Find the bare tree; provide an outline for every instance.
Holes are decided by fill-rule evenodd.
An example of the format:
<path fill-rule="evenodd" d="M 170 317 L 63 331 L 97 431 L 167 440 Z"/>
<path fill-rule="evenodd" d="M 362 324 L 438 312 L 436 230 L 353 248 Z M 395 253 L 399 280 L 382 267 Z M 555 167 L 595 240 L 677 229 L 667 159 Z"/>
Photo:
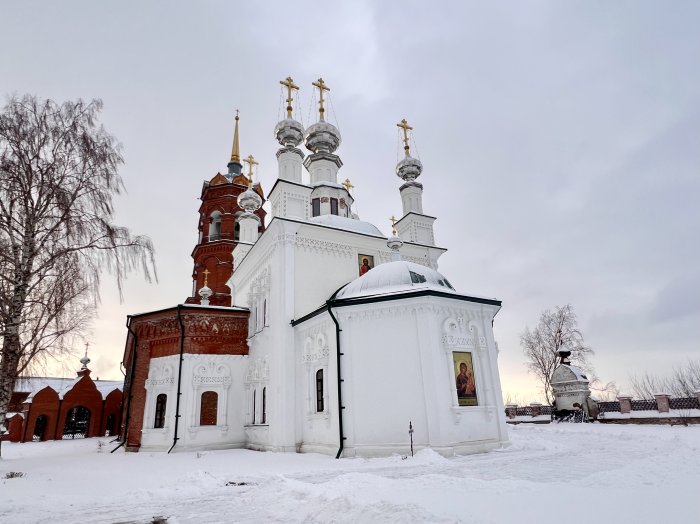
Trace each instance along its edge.
<path fill-rule="evenodd" d="M 577 321 L 572 306 L 567 304 L 561 307 L 556 306 L 553 311 L 547 310 L 542 313 L 538 324 L 532 332 L 527 326 L 520 338 L 521 347 L 528 360 L 527 367 L 538 378 L 542 385 L 545 398 L 550 405 L 553 401 L 553 396 L 550 382 L 552 374 L 559 361 L 558 351 L 566 350 L 571 352 L 570 360 L 584 369 L 589 369 L 590 365 L 587 359 L 594 351 L 584 344 L 583 336 L 577 326 Z"/>
<path fill-rule="evenodd" d="M 98 292 L 101 272 L 106 269 L 115 276 L 121 299 L 122 282 L 128 272 L 140 267 L 148 281 L 155 272 L 152 244 L 148 238 L 131 235 L 128 229 L 113 224 L 113 197 L 124 189 L 117 169 L 123 162 L 119 144 L 96 120 L 103 104 L 100 100 L 58 103 L 27 95 L 20 98 L 12 96 L 0 115 L 0 392 L 0 427 L 4 426 L 5 418 L 15 380 L 30 364 L 43 356 L 60 354 L 70 348 L 73 336 L 82 332 L 93 317 L 99 298 Z"/>
<path fill-rule="evenodd" d="M 700 390 L 700 360 L 688 360 L 685 364 L 674 366 L 672 373 L 667 376 L 660 376 L 647 372 L 640 376 L 635 375 L 630 377 L 630 383 L 633 396 L 642 399 L 653 399 L 656 394 L 662 393 L 667 394 L 673 397 L 690 397 Z"/>

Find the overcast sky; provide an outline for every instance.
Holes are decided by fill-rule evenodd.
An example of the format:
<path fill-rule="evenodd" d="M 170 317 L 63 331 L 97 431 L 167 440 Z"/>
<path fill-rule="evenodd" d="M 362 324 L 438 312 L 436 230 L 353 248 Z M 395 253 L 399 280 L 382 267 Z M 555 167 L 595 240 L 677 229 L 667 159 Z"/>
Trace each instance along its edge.
<path fill-rule="evenodd" d="M 699 2 L 427 2 L 423 1 L 331 2 L 41 2 L 0 0 L 0 95 L 31 93 L 57 100 L 101 98 L 105 102 L 101 121 L 123 144 L 126 163 L 121 172 L 129 193 L 118 199 L 117 222 L 152 238 L 156 246 L 159 283 L 148 285 L 136 274 L 129 279 L 121 305 L 113 282 L 107 279 L 91 345 L 92 370 L 102 378 L 117 378 L 126 336 L 125 315 L 178 304 L 191 294 L 191 253 L 197 237 L 197 210 L 202 181 L 226 169 L 232 138 L 234 108 L 241 110 L 241 153 L 257 157 L 263 189 L 270 190 L 276 177 L 274 127 L 281 115 L 279 81 L 290 74 L 301 88 L 299 118 L 310 124 L 311 82 L 322 76 L 331 88 L 331 121 L 338 124 L 344 140 L 338 152 L 344 163 L 340 176 L 352 179 L 358 214 L 389 234 L 388 216 L 401 214 L 400 181 L 394 173 L 398 151 L 396 123 L 405 116 L 413 126 L 417 150 L 423 163 L 424 212 L 436 216 L 436 242 L 450 250 L 440 259 L 440 269 L 460 292 L 496 297 L 504 302 L 495 322 L 503 390 L 532 401 L 538 386 L 526 370 L 518 339 L 525 326 L 534 327 L 542 310 L 572 303 L 587 342 L 597 351 L 593 361 L 599 377 L 626 386 L 630 373 L 664 372 L 700 354 L 700 10 Z M 63 369 L 70 374 L 79 363 L 70 360 Z"/>

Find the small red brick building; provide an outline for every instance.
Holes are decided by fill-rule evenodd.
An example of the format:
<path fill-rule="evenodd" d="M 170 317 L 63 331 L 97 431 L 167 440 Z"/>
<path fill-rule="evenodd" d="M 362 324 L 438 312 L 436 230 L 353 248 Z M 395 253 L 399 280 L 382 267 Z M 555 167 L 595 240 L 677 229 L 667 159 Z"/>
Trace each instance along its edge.
<path fill-rule="evenodd" d="M 9 432 L 1 438 L 13 442 L 55 440 L 90 437 L 117 434 L 121 423 L 122 381 L 93 380 L 87 367 L 88 360 L 85 356 L 81 361 L 83 365 L 74 379 L 66 378 L 36 377 L 18 378 L 11 398 L 6 424 Z"/>

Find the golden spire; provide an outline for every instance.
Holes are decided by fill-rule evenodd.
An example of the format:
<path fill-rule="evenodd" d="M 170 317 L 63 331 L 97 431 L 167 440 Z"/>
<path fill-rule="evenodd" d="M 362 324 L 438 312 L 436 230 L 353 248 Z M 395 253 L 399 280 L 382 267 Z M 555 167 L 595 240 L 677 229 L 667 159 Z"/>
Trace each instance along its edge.
<path fill-rule="evenodd" d="M 324 121 L 324 111 L 325 113 L 324 104 L 324 100 L 323 95 L 324 91 L 330 91 L 330 88 L 327 87 L 323 79 L 319 78 L 317 82 L 313 82 L 312 85 L 318 88 L 320 93 L 319 106 L 320 104 L 319 111 L 319 117 L 320 121 Z"/>
<path fill-rule="evenodd" d="M 208 276 L 210 272 L 208 269 L 205 269 L 203 273 L 204 277 L 204 287 L 208 287 Z"/>
<path fill-rule="evenodd" d="M 254 166 L 259 164 L 254 158 L 252 154 L 248 155 L 249 156 L 242 161 L 248 164 L 248 172 L 249 186 L 253 186 L 253 168 Z"/>
<path fill-rule="evenodd" d="M 350 192 L 350 189 L 355 187 L 350 181 L 347 177 L 346 180 L 340 185 L 343 185 L 345 187 L 346 191 Z"/>
<path fill-rule="evenodd" d="M 239 111 L 237 108 L 236 111 L 235 124 L 234 137 L 231 158 L 230 163 L 240 163 L 241 159 L 240 158 L 239 135 Z"/>
<path fill-rule="evenodd" d="M 406 119 L 402 119 L 400 123 L 396 126 L 403 129 L 404 139 L 403 137 L 404 144 L 404 148 L 406 157 L 410 156 L 409 152 L 410 150 L 409 142 L 408 131 L 413 129 L 408 123 Z"/>
<path fill-rule="evenodd" d="M 290 76 L 285 79 L 279 83 L 287 88 L 287 100 L 286 98 L 287 106 L 287 118 L 292 118 L 292 103 L 293 99 L 292 95 L 294 90 L 298 90 L 300 88 L 294 84 L 293 80 Z"/>

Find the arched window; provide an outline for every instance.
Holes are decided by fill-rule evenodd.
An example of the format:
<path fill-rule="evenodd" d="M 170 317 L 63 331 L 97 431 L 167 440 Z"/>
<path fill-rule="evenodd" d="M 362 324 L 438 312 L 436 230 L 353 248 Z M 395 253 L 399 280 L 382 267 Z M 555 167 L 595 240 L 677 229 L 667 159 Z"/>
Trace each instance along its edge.
<path fill-rule="evenodd" d="M 46 415 L 41 415 L 36 418 L 34 430 L 32 438 L 33 441 L 45 441 L 45 436 L 46 430 L 48 423 L 48 419 Z"/>
<path fill-rule="evenodd" d="M 200 426 L 217 425 L 218 393 L 211 391 L 206 391 L 201 394 L 200 415 Z"/>
<path fill-rule="evenodd" d="M 211 215 L 211 222 L 209 226 L 209 241 L 215 241 L 221 239 L 221 213 L 218 211 L 214 211 Z"/>
<path fill-rule="evenodd" d="M 266 387 L 263 387 L 262 394 L 262 410 L 261 423 L 264 424 L 266 423 Z"/>
<path fill-rule="evenodd" d="M 154 428 L 163 428 L 165 421 L 165 416 L 167 400 L 167 394 L 159 394 L 156 398 L 156 402 L 154 422 Z"/>
<path fill-rule="evenodd" d="M 240 239 L 240 223 L 237 221 L 236 220 L 234 227 L 234 241 L 239 241 Z"/>
<path fill-rule="evenodd" d="M 324 412 L 324 397 L 323 370 L 319 369 L 316 373 L 316 412 Z"/>
<path fill-rule="evenodd" d="M 338 215 L 338 199 L 336 198 L 330 198 L 330 206 L 331 214 L 336 215 Z"/>
<path fill-rule="evenodd" d="M 253 390 L 252 401 L 252 424 L 256 424 L 256 390 Z"/>

